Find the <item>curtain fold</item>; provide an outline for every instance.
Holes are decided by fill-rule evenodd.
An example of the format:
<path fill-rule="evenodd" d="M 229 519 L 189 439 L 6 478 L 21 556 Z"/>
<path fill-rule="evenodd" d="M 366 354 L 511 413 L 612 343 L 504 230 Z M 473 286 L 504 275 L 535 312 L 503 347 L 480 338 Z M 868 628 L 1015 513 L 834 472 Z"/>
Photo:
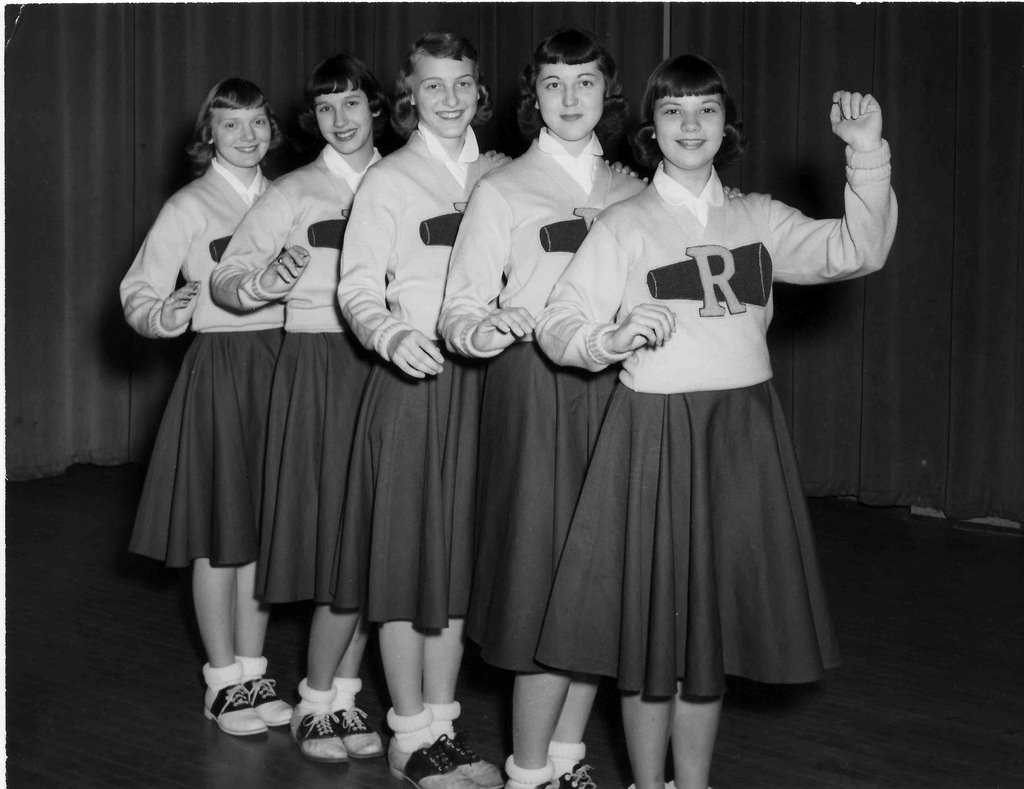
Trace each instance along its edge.
<path fill-rule="evenodd" d="M 211 84 L 228 75 L 242 75 L 262 86 L 283 124 L 290 143 L 267 164 L 273 176 L 308 160 L 316 146 L 297 129 L 304 80 L 318 60 L 343 49 L 365 59 L 389 91 L 408 45 L 428 29 L 449 28 L 467 35 L 480 51 L 480 68 L 495 97 L 495 119 L 479 131 L 482 145 L 516 155 L 527 147 L 514 126 L 519 72 L 539 39 L 561 26 L 593 30 L 615 55 L 635 120 L 646 77 L 668 49 L 704 53 L 724 68 L 750 138 L 745 161 L 722 173 L 723 180 L 748 192 L 767 192 L 813 216 L 832 216 L 842 209 L 843 153 L 827 122 L 832 89 L 871 90 L 883 106 L 901 215 L 896 242 L 885 270 L 864 280 L 822 287 L 776 287 L 776 319 L 769 336 L 777 387 L 784 403 L 809 494 L 854 496 L 867 503 L 930 505 L 958 518 L 992 515 L 1024 521 L 1024 331 L 1020 306 L 1024 297 L 1024 6 L 1013 4 L 372 3 L 171 4 L 33 5 L 6 8 L 6 385 L 7 471 L 10 479 L 56 474 L 74 462 L 115 463 L 146 459 L 166 395 L 188 340 L 146 341 L 126 329 L 118 302 L 117 285 L 163 202 L 187 177 L 183 151 L 199 104 Z M 628 147 L 619 143 L 608 156 L 629 161 Z"/>

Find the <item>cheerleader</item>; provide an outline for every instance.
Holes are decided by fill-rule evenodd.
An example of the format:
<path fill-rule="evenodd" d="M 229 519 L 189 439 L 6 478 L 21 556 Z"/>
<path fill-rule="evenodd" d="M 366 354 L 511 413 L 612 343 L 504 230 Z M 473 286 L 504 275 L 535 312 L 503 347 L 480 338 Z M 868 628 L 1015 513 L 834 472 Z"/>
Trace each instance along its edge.
<path fill-rule="evenodd" d="M 300 701 L 291 720 L 291 732 L 305 758 L 320 762 L 339 762 L 383 754 L 380 736 L 369 728 L 355 698 L 361 687 L 359 669 L 368 636 L 359 621 L 359 600 L 334 597 L 336 563 L 347 472 L 356 417 L 372 359 L 344 327 L 336 297 L 340 252 L 352 199 L 369 167 L 381 158 L 374 146 L 374 132 L 385 121 L 384 100 L 375 77 L 358 58 L 340 53 L 318 64 L 307 82 L 301 124 L 326 142 L 317 159 L 274 182 L 244 219 L 211 279 L 215 299 L 234 309 L 250 309 L 281 300 L 285 305 L 285 335 L 272 387 L 261 548 L 256 592 L 268 603 L 313 599 L 315 604 L 307 656 L 307 675 L 299 685 Z"/>
<path fill-rule="evenodd" d="M 277 304 L 242 315 L 222 309 L 211 300 L 208 285 L 210 273 L 242 216 L 268 185 L 258 165 L 280 138 L 271 108 L 257 86 L 236 77 L 215 84 L 201 105 L 188 151 L 196 179 L 172 196 L 162 209 L 119 289 L 127 322 L 143 336 L 158 338 L 181 336 L 190 326 L 197 334 L 187 352 L 160 425 L 129 548 L 173 567 L 192 566 L 193 601 L 206 657 L 204 714 L 230 735 L 254 735 L 290 721 L 291 707 L 277 697 L 274 680 L 265 678 L 266 660 L 262 655 L 268 612 L 254 596 L 265 435 L 270 386 L 281 338 L 282 308 Z M 180 271 L 187 284 L 174 289 Z"/>
<path fill-rule="evenodd" d="M 850 279 L 882 268 L 893 239 L 897 215 L 879 105 L 870 95 L 836 91 L 830 113 L 832 129 L 846 144 L 845 217 L 815 221 L 763 194 L 725 201 L 716 168 L 738 157 L 742 141 L 735 107 L 718 69 L 698 56 L 679 56 L 660 64 L 648 81 L 635 149 L 647 165 L 661 160 L 650 188 L 602 213 L 554 290 L 535 331 L 543 348 L 555 361 L 595 370 L 621 361 L 620 383 L 608 408 L 555 580 L 536 659 L 551 666 L 617 677 L 627 746 L 637 789 L 662 789 L 667 745 L 672 740 L 675 785 L 681 789 L 706 788 L 727 673 L 778 684 L 813 682 L 840 660 L 826 601 L 795 457 L 774 388 L 765 335 L 772 317 L 772 281 L 809 284 Z"/>
<path fill-rule="evenodd" d="M 420 39 L 406 56 L 397 84 L 391 124 L 409 141 L 370 170 L 355 200 L 344 247 L 338 296 L 343 314 L 361 343 L 390 363 L 372 370 L 361 407 L 350 471 L 339 568 L 340 592 L 358 594 L 365 588 L 368 620 L 379 623 L 380 650 L 392 705 L 387 717 L 394 734 L 387 751 L 391 773 L 423 788 L 501 787 L 500 772 L 473 753 L 453 727 L 461 709 L 455 698 L 472 573 L 476 447 L 480 378 L 476 365 L 449 357 L 437 346 L 436 328 L 451 250 L 466 199 L 478 179 L 496 164 L 479 154 L 471 123 L 486 121 L 491 111 L 490 97 L 478 74 L 476 51 L 468 41 L 452 33 L 431 33 Z"/>
<path fill-rule="evenodd" d="M 513 700 L 513 753 L 506 762 L 509 789 L 532 789 L 536 786 L 591 786 L 583 736 L 597 688 L 597 679 L 550 671 L 533 659 L 554 574 L 596 436 L 617 376 L 613 368 L 597 373 L 554 366 L 537 348 L 532 330 L 553 286 L 601 210 L 644 189 L 641 180 L 614 172 L 603 159 L 600 139 L 619 131 L 627 110 L 614 60 L 592 36 L 577 30 L 561 30 L 542 41 L 520 77 L 519 126 L 533 144 L 521 158 L 485 176 L 475 188 L 454 249 L 439 329 L 451 347 L 468 357 L 496 357 L 488 366 L 482 404 L 478 497 L 479 543 L 467 629 L 487 663 L 516 672 Z"/>

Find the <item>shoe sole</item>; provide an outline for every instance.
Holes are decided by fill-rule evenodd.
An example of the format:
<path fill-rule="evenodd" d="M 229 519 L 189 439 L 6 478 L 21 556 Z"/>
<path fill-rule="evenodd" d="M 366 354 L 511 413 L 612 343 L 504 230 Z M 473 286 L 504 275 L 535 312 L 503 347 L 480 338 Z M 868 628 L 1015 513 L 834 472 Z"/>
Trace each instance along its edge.
<path fill-rule="evenodd" d="M 209 711 L 204 710 L 204 716 L 209 720 L 215 723 L 221 731 L 232 736 L 237 736 L 242 737 L 266 734 L 268 730 L 265 725 L 263 729 L 255 729 L 251 731 L 232 731 L 222 726 L 218 719 Z"/>

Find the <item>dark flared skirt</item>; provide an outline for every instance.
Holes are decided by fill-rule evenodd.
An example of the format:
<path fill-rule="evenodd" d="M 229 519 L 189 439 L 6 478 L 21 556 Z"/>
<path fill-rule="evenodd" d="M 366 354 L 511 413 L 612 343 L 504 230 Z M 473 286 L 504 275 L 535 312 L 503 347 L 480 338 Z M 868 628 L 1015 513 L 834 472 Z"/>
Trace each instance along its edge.
<path fill-rule="evenodd" d="M 157 559 L 173 567 L 188 566 L 195 558 L 208 558 L 213 565 L 240 565 L 257 559 L 265 441 L 271 385 L 282 332 L 276 330 L 198 333 L 190 346 L 164 412 L 152 454 L 129 547 L 131 551 Z"/>
<path fill-rule="evenodd" d="M 467 631 L 481 647 L 482 658 L 493 665 L 520 672 L 545 670 L 533 660 L 554 576 L 598 432 L 617 378 L 617 368 L 596 374 L 552 364 L 533 342 L 513 345 L 490 363 L 486 373 L 481 416 L 478 497 L 478 548 Z"/>
<path fill-rule="evenodd" d="M 791 442 L 774 388 L 769 382 L 744 389 L 669 395 L 641 394 L 620 386 L 612 399 L 559 566 L 536 658 L 553 667 L 617 677 L 619 689 L 671 697 L 681 680 L 685 693 L 701 696 L 721 695 L 726 673 L 775 684 L 818 681 L 825 669 L 839 665 L 839 650 L 827 607 L 804 495 Z"/>
<path fill-rule="evenodd" d="M 268 429 L 260 558 L 257 579 L 257 595 L 271 603 L 312 599 L 320 603 L 330 602 L 353 437 L 361 399 L 374 359 L 347 333 L 288 333 L 283 341 L 274 378 Z"/>
<path fill-rule="evenodd" d="M 422 380 L 410 379 L 392 365 L 379 365 L 370 374 L 357 423 L 338 561 L 334 605 L 343 608 L 359 607 L 365 599 L 369 621 L 410 621 L 420 629 L 446 628 L 449 619 L 467 615 L 474 552 L 476 461 L 482 367 L 476 363 L 447 357 L 442 374 Z"/>

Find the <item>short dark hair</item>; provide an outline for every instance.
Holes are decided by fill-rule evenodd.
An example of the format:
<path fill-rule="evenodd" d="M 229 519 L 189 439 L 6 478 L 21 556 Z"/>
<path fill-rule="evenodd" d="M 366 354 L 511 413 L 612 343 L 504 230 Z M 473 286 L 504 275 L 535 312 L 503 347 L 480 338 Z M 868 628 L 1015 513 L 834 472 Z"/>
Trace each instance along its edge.
<path fill-rule="evenodd" d="M 545 124 L 536 105 L 537 100 L 536 81 L 543 65 L 561 63 L 575 65 L 596 62 L 605 80 L 605 100 L 601 119 L 594 130 L 602 141 L 609 139 L 622 130 L 628 111 L 628 103 L 621 93 L 621 82 L 614 59 L 592 34 L 576 29 L 563 29 L 552 34 L 543 40 L 534 51 L 531 61 L 525 66 L 520 75 L 520 95 L 517 112 L 518 125 L 523 137 L 534 139 Z"/>
<path fill-rule="evenodd" d="M 318 96 L 341 92 L 362 90 L 367 97 L 369 109 L 374 115 L 374 136 L 378 135 L 387 123 L 387 112 L 386 99 L 375 76 L 359 58 L 346 53 L 339 53 L 322 61 L 315 67 L 306 84 L 304 92 L 305 107 L 299 117 L 299 124 L 304 131 L 319 137 L 319 130 L 315 115 L 315 100 Z"/>
<path fill-rule="evenodd" d="M 213 109 L 254 109 L 265 108 L 272 130 L 270 149 L 276 148 L 281 142 L 282 137 L 278 122 L 266 98 L 258 86 L 251 82 L 239 77 L 230 77 L 220 81 L 209 90 L 199 109 L 191 140 L 186 149 L 190 163 L 191 174 L 195 177 L 202 175 L 208 168 L 214 156 L 212 129 Z"/>
<path fill-rule="evenodd" d="M 415 70 L 416 60 L 421 57 L 428 56 L 440 59 L 467 60 L 473 62 L 473 71 L 478 87 L 478 103 L 476 112 L 471 122 L 475 126 L 486 122 L 492 117 L 493 101 L 490 92 L 479 73 L 477 51 L 466 38 L 451 32 L 441 31 L 424 34 L 410 49 L 406 55 L 396 81 L 395 94 L 392 104 L 391 120 L 392 128 L 405 139 L 416 129 L 418 117 L 411 99 L 412 91 L 409 82 Z"/>
<path fill-rule="evenodd" d="M 735 103 L 728 91 L 724 77 L 719 69 L 708 60 L 698 55 L 687 54 L 669 58 L 662 62 L 648 78 L 641 106 L 641 125 L 631 136 L 630 142 L 637 160 L 644 165 L 655 169 L 663 157 L 653 136 L 654 128 L 653 120 L 655 104 L 660 99 L 666 97 L 719 95 L 722 99 L 725 112 L 725 138 L 714 160 L 714 166 L 723 168 L 739 160 L 745 151 L 746 142 Z"/>

